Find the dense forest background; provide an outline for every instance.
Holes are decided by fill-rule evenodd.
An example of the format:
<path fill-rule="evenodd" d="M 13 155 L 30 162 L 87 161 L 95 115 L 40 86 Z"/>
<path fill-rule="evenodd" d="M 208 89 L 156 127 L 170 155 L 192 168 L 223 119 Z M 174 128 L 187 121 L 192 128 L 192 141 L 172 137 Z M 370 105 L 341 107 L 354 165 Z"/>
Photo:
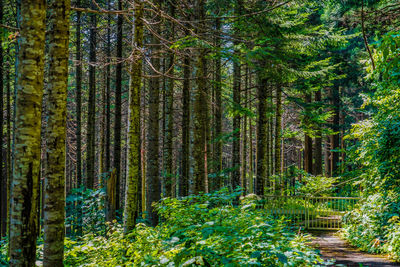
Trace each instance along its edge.
<path fill-rule="evenodd" d="M 280 221 L 261 214 L 257 209 L 241 210 L 244 199 L 261 199 L 265 196 L 362 196 L 360 204 L 345 220 L 344 235 L 354 244 L 366 250 L 389 253 L 395 258 L 400 258 L 400 200 L 399 196 L 400 144 L 399 82 L 400 68 L 399 2 L 392 0 L 301 1 L 215 0 L 91 0 L 50 0 L 14 1 L 0 0 L 0 121 L 1 261 L 12 266 L 33 266 L 37 260 L 46 266 L 79 266 L 92 263 L 96 266 L 114 266 L 125 264 L 166 266 L 172 262 L 177 265 L 239 266 L 255 261 L 264 266 L 278 266 L 287 262 L 305 266 L 323 262 L 318 255 Z M 258 236 L 254 244 L 277 242 L 283 247 L 269 253 L 235 248 L 242 242 L 241 237 Z M 218 219 L 227 229 L 204 233 L 204 224 Z M 241 231 L 259 224 L 260 235 Z M 221 243 L 233 250 L 226 253 L 215 243 Z M 209 238 L 229 233 L 223 241 Z M 295 250 L 298 256 L 289 256 L 287 251 Z M 260 223 L 270 219 L 267 229 Z M 200 217 L 202 226 L 196 230 Z"/>

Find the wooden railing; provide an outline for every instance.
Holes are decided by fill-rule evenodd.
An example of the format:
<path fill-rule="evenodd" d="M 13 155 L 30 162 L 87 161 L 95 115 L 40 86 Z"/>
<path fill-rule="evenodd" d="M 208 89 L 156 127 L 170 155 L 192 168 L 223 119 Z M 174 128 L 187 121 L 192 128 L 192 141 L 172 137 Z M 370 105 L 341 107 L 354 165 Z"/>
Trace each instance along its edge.
<path fill-rule="evenodd" d="M 316 197 L 294 196 L 266 196 L 259 202 L 259 208 L 263 208 L 268 213 L 275 217 L 284 217 L 290 220 L 294 223 L 304 228 L 311 230 L 336 230 L 340 229 L 343 215 L 352 210 L 359 200 L 357 197 Z"/>

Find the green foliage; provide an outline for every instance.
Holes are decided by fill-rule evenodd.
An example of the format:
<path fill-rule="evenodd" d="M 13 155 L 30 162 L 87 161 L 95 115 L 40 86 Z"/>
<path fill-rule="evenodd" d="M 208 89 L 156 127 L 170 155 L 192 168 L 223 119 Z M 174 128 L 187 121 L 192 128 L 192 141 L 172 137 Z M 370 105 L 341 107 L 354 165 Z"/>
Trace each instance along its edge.
<path fill-rule="evenodd" d="M 355 142 L 349 154 L 349 164 L 358 168 L 351 174 L 360 178 L 358 182 L 364 189 L 365 198 L 361 205 L 345 218 L 344 236 L 353 244 L 367 251 L 388 253 L 395 259 L 400 260 L 400 228 L 398 220 L 400 213 L 400 183 L 399 179 L 400 173 L 400 86 L 400 81 L 399 77 L 400 65 L 398 54 L 400 50 L 400 35 L 395 33 L 388 33 L 375 46 L 374 58 L 376 63 L 376 70 L 368 69 L 369 73 L 368 78 L 374 90 L 373 94 L 364 95 L 364 108 L 368 108 L 373 112 L 371 117 L 354 125 L 351 134 L 347 137 L 351 142 Z"/>
<path fill-rule="evenodd" d="M 256 209 L 256 202 L 246 197 L 238 207 L 231 204 L 238 196 L 237 192 L 230 194 L 226 191 L 213 194 L 206 194 L 198 196 L 191 196 L 180 200 L 165 198 L 157 208 L 162 220 L 156 228 L 149 227 L 143 224 L 138 224 L 133 232 L 123 237 L 121 226 L 116 224 L 110 227 L 105 236 L 85 235 L 81 241 L 68 240 L 66 246 L 65 262 L 66 266 L 115 266 L 119 265 L 134 266 L 191 266 L 195 265 L 216 266 L 309 266 L 323 263 L 316 251 L 306 245 L 307 236 L 293 233 L 282 220 L 273 220 L 262 210 Z"/>
<path fill-rule="evenodd" d="M 388 253 L 394 258 L 398 260 L 400 259 L 400 227 L 398 219 L 400 214 L 400 203 L 398 203 L 400 197 L 397 193 L 393 193 L 384 196 L 380 194 L 369 195 L 358 207 L 344 217 L 344 223 L 343 236 L 354 245 L 364 250 L 375 253 Z"/>
<path fill-rule="evenodd" d="M 335 188 L 335 184 L 337 180 L 337 178 L 333 177 L 327 177 L 319 175 L 317 176 L 307 174 L 305 175 L 304 175 L 301 182 L 297 182 L 296 187 L 296 191 L 297 191 L 299 195 L 309 196 L 311 197 L 332 195 L 333 192 L 334 194 Z"/>
<path fill-rule="evenodd" d="M 77 217 L 80 214 L 76 211 L 81 208 L 83 217 L 82 220 L 82 228 L 84 233 L 88 233 L 91 232 L 99 234 L 105 232 L 105 217 L 104 202 L 106 193 L 104 188 L 99 189 L 95 190 L 87 189 L 83 188 L 72 189 L 72 192 L 67 196 L 66 201 L 66 227 L 69 227 L 73 230 L 77 228 L 79 224 L 79 221 Z"/>
<path fill-rule="evenodd" d="M 1 241 L 0 239 L 0 266 L 7 266 L 9 258 L 8 257 L 8 239 L 4 238 L 3 237 Z"/>

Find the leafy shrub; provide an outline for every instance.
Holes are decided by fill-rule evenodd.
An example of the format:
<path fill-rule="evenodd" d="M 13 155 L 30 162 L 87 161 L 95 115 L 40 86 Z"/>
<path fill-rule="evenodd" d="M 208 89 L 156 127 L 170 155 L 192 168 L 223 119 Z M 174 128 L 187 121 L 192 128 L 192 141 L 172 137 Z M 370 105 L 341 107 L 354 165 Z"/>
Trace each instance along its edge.
<path fill-rule="evenodd" d="M 138 224 L 133 232 L 124 236 L 121 228 L 118 224 L 112 225 L 105 236 L 85 235 L 81 241 L 68 240 L 66 244 L 65 263 L 68 266 L 186 266 L 202 265 L 207 266 L 310 266 L 324 263 L 317 252 L 307 245 L 307 236 L 296 234 L 281 220 L 274 220 L 266 215 L 264 210 L 256 209 L 256 202 L 250 198 L 243 199 L 240 205 L 234 207 L 231 203 L 238 197 L 238 193 L 230 194 L 225 191 L 217 193 L 186 197 L 180 200 L 168 198 L 164 199 L 157 207 L 162 222 L 155 228 L 149 227 L 143 224 Z"/>
<path fill-rule="evenodd" d="M 79 221 L 77 217 L 79 213 L 77 212 L 80 207 L 82 210 L 82 224 L 83 232 L 86 233 L 94 232 L 98 234 L 104 234 L 105 230 L 105 217 L 104 202 L 106 194 L 104 187 L 96 190 L 86 189 L 82 188 L 73 189 L 71 193 L 67 196 L 66 201 L 66 227 L 70 228 L 73 232 L 79 225 Z"/>
<path fill-rule="evenodd" d="M 398 203 L 399 195 L 394 193 L 383 195 L 377 193 L 366 198 L 359 206 L 359 207 L 348 214 L 344 218 L 343 236 L 352 244 L 366 251 L 376 253 L 385 253 L 389 254 L 394 258 L 398 260 L 400 259 L 400 225 L 398 221 L 400 210 L 400 204 Z"/>

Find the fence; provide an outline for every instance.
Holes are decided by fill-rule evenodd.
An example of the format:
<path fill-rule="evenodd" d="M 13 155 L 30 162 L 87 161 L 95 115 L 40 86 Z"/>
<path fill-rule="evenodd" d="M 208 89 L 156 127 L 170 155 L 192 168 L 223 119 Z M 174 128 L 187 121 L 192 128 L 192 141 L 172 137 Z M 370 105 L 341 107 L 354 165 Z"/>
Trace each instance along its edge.
<path fill-rule="evenodd" d="M 343 215 L 347 212 L 352 210 L 360 198 L 354 197 L 316 197 L 294 196 L 265 196 L 264 199 L 260 203 L 260 208 L 264 208 L 267 212 L 276 217 L 284 217 L 289 219 L 296 224 L 310 230 L 337 230 L 341 228 L 341 223 Z"/>

